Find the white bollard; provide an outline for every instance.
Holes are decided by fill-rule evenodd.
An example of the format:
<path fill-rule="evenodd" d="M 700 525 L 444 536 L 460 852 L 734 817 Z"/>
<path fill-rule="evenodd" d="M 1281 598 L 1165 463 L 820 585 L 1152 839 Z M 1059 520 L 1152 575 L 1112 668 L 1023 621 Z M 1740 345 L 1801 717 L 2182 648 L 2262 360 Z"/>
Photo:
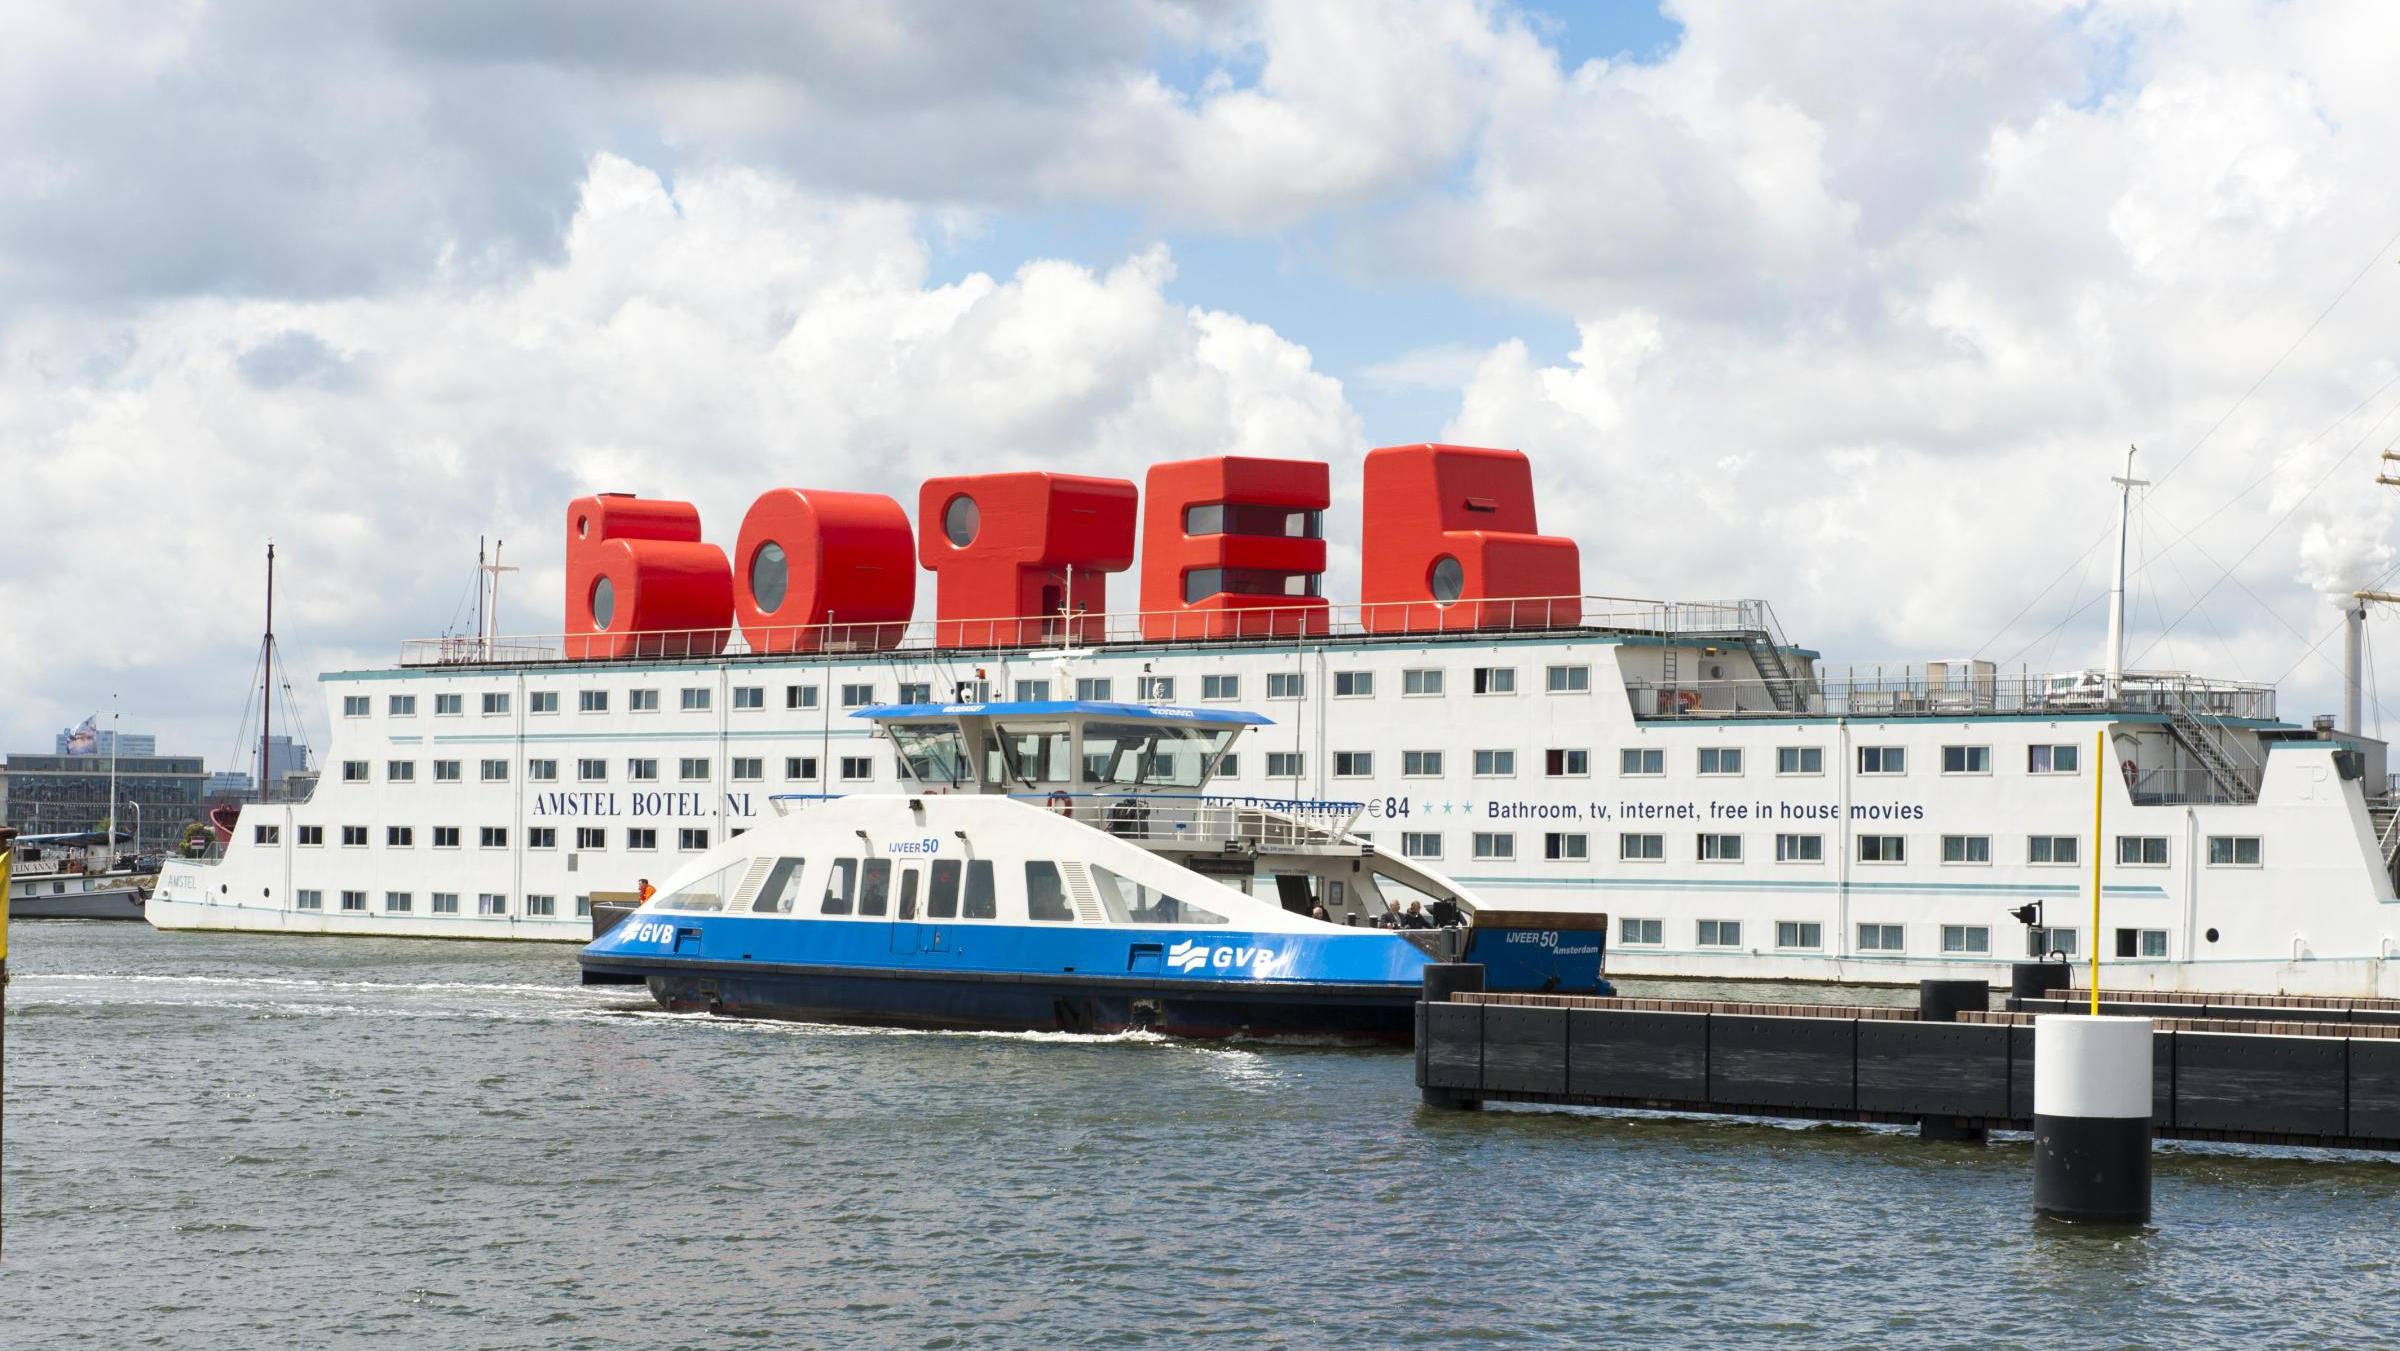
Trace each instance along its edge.
<path fill-rule="evenodd" d="M 2147 1223 L 2151 1208 L 2153 1027 L 2149 1018 L 2045 1014 L 2036 1020 L 2034 1057 L 2035 1207 L 2038 1214 L 2074 1221 L 2131 1224 Z"/>

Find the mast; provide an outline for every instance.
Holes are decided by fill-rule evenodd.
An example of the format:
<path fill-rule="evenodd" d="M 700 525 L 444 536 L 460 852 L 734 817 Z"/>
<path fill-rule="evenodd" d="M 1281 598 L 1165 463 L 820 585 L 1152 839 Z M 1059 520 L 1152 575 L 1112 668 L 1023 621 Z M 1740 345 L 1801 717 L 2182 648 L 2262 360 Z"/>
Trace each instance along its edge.
<path fill-rule="evenodd" d="M 2124 639 L 2124 596 L 2126 579 L 2129 511 L 2131 488 L 2146 485 L 2148 481 L 2132 478 L 2133 459 L 2139 448 L 2128 446 L 2125 475 L 2112 477 L 2111 481 L 2121 486 L 2120 515 L 2117 527 L 2116 566 L 2109 605 L 2106 676 L 2106 696 L 2112 704 L 2118 699 L 2123 681 Z"/>
<path fill-rule="evenodd" d="M 479 536 L 478 543 L 476 630 L 479 655 L 487 637 L 484 596 L 484 585 L 489 580 L 484 537 Z"/>
<path fill-rule="evenodd" d="M 269 746 L 272 700 L 272 664 L 274 652 L 274 638 L 272 624 L 274 548 L 271 540 L 267 547 L 265 629 L 262 648 L 261 730 L 259 748 L 259 802 L 269 801 Z"/>
<path fill-rule="evenodd" d="M 498 632 L 498 590 L 501 574 L 520 570 L 513 566 L 503 566 L 500 560 L 505 540 L 495 540 L 492 545 L 489 563 L 483 563 L 479 544 L 479 571 L 489 588 L 488 606 L 484 602 L 483 588 L 479 584 L 479 655 L 490 658 L 492 643 Z"/>
<path fill-rule="evenodd" d="M 116 823 L 118 758 L 119 752 L 119 715 L 116 705 L 117 696 L 112 692 L 112 716 L 110 738 L 109 808 L 107 815 L 108 850 L 113 864 L 116 843 L 114 837 Z"/>

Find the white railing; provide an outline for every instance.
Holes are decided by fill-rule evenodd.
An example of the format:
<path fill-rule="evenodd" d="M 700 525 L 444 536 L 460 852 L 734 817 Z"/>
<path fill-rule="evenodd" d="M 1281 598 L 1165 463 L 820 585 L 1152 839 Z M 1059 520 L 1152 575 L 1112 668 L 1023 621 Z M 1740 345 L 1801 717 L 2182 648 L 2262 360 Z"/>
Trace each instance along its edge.
<path fill-rule="evenodd" d="M 1341 847 L 1366 810 L 1366 802 L 1257 795 L 1132 792 L 1059 792 L 1007 793 L 1010 799 L 1037 806 L 1138 844 L 1221 852 L 1229 842 L 1264 852 Z M 775 794 L 768 801 L 780 816 L 845 796 L 841 794 Z"/>
<path fill-rule="evenodd" d="M 1632 681 L 1627 686 L 1635 718 L 1643 720 L 1696 718 L 1822 716 L 1876 717 L 2103 712 L 2167 714 L 2180 710 L 2210 718 L 2272 720 L 2277 716 L 2275 687 L 2178 675 L 2125 675 L 2113 696 L 2105 687 L 2083 681 L 2080 674 L 1962 672 L 1952 664 L 1939 673 L 1916 667 L 1882 667 L 1863 675 L 1854 667 L 1839 677 L 1822 673 L 1775 683 L 1760 679 Z M 1784 706 L 1775 698 L 1777 684 L 1786 684 L 1797 706 Z"/>
<path fill-rule="evenodd" d="M 1106 643 L 1179 643 L 1285 641 L 1414 633 L 1592 629 L 1662 635 L 1774 633 L 1772 612 L 1762 600 L 1675 602 L 1604 596 L 1568 596 L 1365 604 L 1270 605 L 1212 610 L 1140 611 L 975 619 L 922 619 L 894 622 L 712 628 L 485 638 L 459 636 L 405 640 L 400 664 L 407 667 L 604 660 L 647 660 L 775 654 L 1041 648 Z"/>

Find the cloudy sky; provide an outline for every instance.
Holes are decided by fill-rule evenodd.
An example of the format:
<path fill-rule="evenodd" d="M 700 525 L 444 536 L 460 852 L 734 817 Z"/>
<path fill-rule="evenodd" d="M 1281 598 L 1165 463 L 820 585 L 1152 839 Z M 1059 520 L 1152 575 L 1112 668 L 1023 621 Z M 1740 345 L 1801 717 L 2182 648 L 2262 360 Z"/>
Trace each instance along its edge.
<path fill-rule="evenodd" d="M 657 5 L 624 0 L 91 0 L 13 10 L 0 78 L 0 454 L 10 509 L 0 587 L 15 658 L 0 668 L 0 749 L 35 749 L 117 692 L 127 727 L 224 764 L 241 740 L 266 540 L 279 547 L 278 630 L 316 740 L 325 735 L 316 672 L 394 663 L 402 639 L 466 627 L 477 536 L 508 540 L 505 630 L 556 631 L 566 500 L 599 488 L 690 498 L 728 546 L 750 498 L 771 485 L 887 490 L 911 504 L 921 476 L 1002 466 L 1098 471 L 1219 452 L 1328 458 L 1335 466 L 1336 599 L 1354 594 L 1355 465 L 1369 446 L 1434 438 L 1522 448 L 1535 459 L 1545 527 L 1581 540 L 1588 592 L 1670 598 L 1767 596 L 1789 632 L 1839 667 L 1979 654 L 2042 671 L 2097 660 L 2111 476 L 2129 443 L 2143 448 L 2132 652 L 2140 662 L 2285 683 L 2285 714 L 2302 718 L 2337 699 L 2334 595 L 2387 574 L 2391 490 L 2372 487 L 2374 458 L 2400 434 L 2397 10 L 2373 0 L 2239 4 L 1676 0 L 1585 6 L 1439 0 Z"/>

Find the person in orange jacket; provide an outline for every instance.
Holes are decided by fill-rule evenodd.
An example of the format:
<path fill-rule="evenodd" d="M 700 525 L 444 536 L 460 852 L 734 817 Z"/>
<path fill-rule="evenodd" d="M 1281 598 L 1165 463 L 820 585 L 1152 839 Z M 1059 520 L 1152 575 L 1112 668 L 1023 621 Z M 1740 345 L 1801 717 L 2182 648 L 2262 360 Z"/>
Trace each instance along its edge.
<path fill-rule="evenodd" d="M 656 895 L 656 889 L 646 877 L 639 880 L 637 891 L 640 901 L 646 903 Z"/>

